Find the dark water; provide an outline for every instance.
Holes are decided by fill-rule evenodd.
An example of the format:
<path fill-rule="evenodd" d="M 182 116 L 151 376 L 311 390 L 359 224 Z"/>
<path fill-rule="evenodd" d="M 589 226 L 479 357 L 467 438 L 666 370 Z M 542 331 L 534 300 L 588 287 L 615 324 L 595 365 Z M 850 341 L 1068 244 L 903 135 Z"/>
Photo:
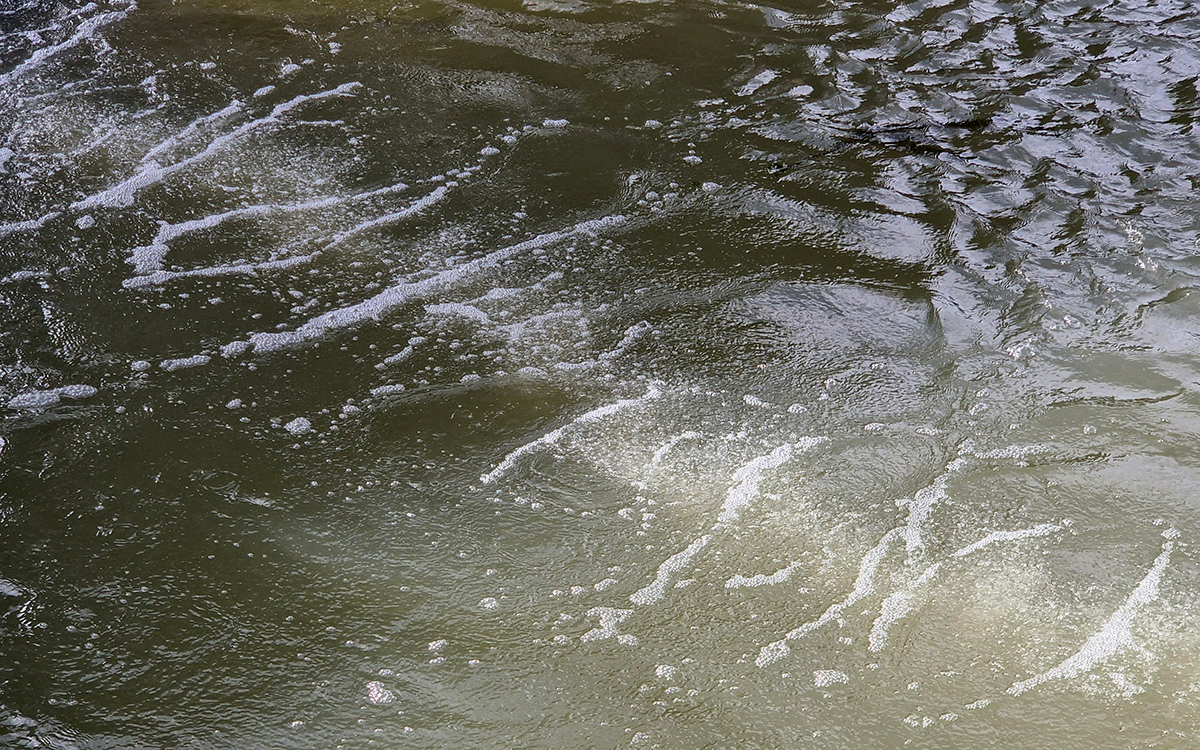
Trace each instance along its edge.
<path fill-rule="evenodd" d="M 0 478 L 0 746 L 65 748 L 658 747 L 1189 748 L 1200 734 L 1197 574 L 1200 396 L 1198 223 L 1200 12 L 1185 2 L 526 2 L 0 1 Z"/>

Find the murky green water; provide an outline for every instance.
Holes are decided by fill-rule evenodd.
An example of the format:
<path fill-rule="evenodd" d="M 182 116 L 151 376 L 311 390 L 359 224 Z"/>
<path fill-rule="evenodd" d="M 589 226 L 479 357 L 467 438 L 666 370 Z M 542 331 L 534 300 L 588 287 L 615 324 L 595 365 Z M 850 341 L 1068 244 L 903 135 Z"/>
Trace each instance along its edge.
<path fill-rule="evenodd" d="M 589 2 L 409 2 L 0 0 L 0 463 L 0 746 L 68 748 L 729 748 L 1193 748 L 1200 737 L 1200 644 L 1193 542 L 1200 533 L 1200 263 L 1198 253 L 1200 14 L 1187 2 Z"/>

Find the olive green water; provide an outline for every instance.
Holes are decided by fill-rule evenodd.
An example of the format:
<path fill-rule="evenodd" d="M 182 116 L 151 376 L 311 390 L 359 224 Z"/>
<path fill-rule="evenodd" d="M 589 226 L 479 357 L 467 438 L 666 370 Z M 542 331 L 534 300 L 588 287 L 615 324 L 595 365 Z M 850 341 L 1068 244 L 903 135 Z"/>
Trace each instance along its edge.
<path fill-rule="evenodd" d="M 1186 2 L 556 2 L 71 1 L 0 0 L 0 746 L 68 748 L 1089 748 L 1190 748 L 1200 742 L 1200 621 L 1194 541 L 1200 534 L 1200 271 L 1196 191 L 1200 177 L 1200 12 Z"/>

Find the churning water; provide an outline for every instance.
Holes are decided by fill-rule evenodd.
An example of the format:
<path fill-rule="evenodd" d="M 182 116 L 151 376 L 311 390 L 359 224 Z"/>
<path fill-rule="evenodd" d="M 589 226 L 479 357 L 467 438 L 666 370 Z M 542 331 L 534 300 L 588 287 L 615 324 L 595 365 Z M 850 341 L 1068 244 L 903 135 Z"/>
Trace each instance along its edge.
<path fill-rule="evenodd" d="M 0 0 L 0 746 L 58 748 L 727 748 L 1191 748 L 1200 740 L 1200 565 L 1200 292 L 1200 10 L 1181 0 L 690 1 L 434 0 Z"/>

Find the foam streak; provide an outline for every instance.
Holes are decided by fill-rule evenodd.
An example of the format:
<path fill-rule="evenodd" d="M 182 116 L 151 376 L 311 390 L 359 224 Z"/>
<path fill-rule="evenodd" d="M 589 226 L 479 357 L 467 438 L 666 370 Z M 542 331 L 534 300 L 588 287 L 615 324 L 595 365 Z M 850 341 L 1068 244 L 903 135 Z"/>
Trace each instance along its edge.
<path fill-rule="evenodd" d="M 1007 690 L 1009 694 L 1016 696 L 1049 681 L 1072 678 L 1087 672 L 1126 648 L 1135 646 L 1131 631 L 1132 622 L 1145 606 L 1157 598 L 1162 576 L 1169 562 L 1175 542 L 1169 539 L 1147 573 L 1122 604 L 1096 633 L 1091 635 L 1079 650 L 1055 666 L 1028 679 L 1016 682 Z"/>
<path fill-rule="evenodd" d="M 172 175 L 217 153 L 238 139 L 262 127 L 278 123 L 284 114 L 306 103 L 336 96 L 349 96 L 362 83 L 350 82 L 332 89 L 312 94 L 301 95 L 278 105 L 268 115 L 243 124 L 234 130 L 214 139 L 199 153 L 164 167 L 152 162 L 147 163 L 137 173 L 116 185 L 72 204 L 71 209 L 81 211 L 96 208 L 121 208 L 130 206 L 138 192 L 150 186 L 161 182 Z"/>
<path fill-rule="evenodd" d="M 514 468 L 523 457 L 558 442 L 567 434 L 578 426 L 596 422 L 632 407 L 639 405 L 662 395 L 662 390 L 652 385 L 645 395 L 636 398 L 620 400 L 585 413 L 570 422 L 511 452 L 490 472 L 481 475 L 480 480 L 483 484 L 492 484 Z"/>
<path fill-rule="evenodd" d="M 248 343 L 256 352 L 269 352 L 321 338 L 333 332 L 357 326 L 378 319 L 407 304 L 442 292 L 500 266 L 503 262 L 528 251 L 540 248 L 580 235 L 588 235 L 623 224 L 627 219 L 619 215 L 583 222 L 565 230 L 543 234 L 526 241 L 496 251 L 415 282 L 404 282 L 391 287 L 362 302 L 330 311 L 308 321 L 292 332 L 260 333 L 251 337 Z M 227 348 L 242 350 L 249 348 L 234 344 Z"/>

